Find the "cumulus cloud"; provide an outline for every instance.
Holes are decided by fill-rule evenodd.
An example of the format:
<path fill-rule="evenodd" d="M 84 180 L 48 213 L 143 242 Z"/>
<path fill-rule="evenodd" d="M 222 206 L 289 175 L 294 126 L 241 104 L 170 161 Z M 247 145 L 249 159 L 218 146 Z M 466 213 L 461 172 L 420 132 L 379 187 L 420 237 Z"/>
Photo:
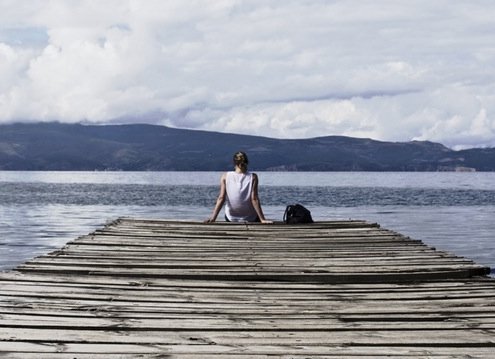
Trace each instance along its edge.
<path fill-rule="evenodd" d="M 289 138 L 342 135 L 397 141 L 420 140 L 438 141 L 452 147 L 495 146 L 494 50 L 493 45 L 495 4 L 482 0 L 468 2 L 452 0 L 399 2 L 390 0 L 338 1 L 249 1 L 231 0 L 207 1 L 109 0 L 105 1 L 41 0 L 0 0 L 0 123 L 18 120 L 109 123 L 122 122 L 146 122 L 181 127 Z"/>

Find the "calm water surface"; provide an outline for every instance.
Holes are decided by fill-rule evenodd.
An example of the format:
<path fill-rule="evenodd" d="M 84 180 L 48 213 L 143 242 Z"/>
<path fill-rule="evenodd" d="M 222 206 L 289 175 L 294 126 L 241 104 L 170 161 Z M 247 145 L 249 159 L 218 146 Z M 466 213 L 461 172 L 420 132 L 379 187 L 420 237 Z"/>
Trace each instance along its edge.
<path fill-rule="evenodd" d="M 495 268 L 495 173 L 416 173 L 324 172 L 320 173 L 284 172 L 260 172 L 260 195 L 267 218 L 281 220 L 286 204 L 301 203 L 308 207 L 316 220 L 341 219 L 364 219 L 397 231 L 443 250 L 450 251 Z M 69 241 L 121 216 L 164 219 L 203 220 L 209 216 L 218 193 L 219 172 L 0 172 L 0 269 L 8 269 L 34 256 L 52 251 Z"/>

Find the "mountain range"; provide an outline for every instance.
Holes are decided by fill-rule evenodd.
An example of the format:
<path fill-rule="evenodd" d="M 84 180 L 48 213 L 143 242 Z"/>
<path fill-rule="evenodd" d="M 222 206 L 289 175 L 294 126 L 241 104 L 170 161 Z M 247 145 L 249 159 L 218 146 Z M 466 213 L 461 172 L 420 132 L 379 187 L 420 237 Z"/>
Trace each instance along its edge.
<path fill-rule="evenodd" d="M 240 150 L 248 153 L 252 169 L 272 171 L 495 171 L 495 148 L 479 148 L 456 151 L 448 148 L 441 144 L 427 141 L 389 142 L 340 136 L 331 136 L 303 139 L 278 139 L 265 137 L 173 128 L 162 126 L 142 124 L 112 125 L 93 125 L 50 123 L 16 123 L 0 125 L 0 170 L 92 170 L 157 171 L 217 171 L 231 169 L 233 153 Z"/>

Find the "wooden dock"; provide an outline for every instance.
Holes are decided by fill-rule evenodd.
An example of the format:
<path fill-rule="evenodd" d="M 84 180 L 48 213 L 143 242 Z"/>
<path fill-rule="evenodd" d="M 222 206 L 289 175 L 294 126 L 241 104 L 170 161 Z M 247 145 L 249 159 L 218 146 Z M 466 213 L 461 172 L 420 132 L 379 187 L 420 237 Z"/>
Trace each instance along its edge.
<path fill-rule="evenodd" d="M 0 358 L 72 359 L 161 358 L 209 359 L 216 358 L 396 358 L 495 358 L 495 281 L 487 276 L 489 269 L 457 256 L 436 250 L 418 241 L 363 221 L 318 222 L 310 225 L 210 224 L 183 222 L 120 219 L 103 228 L 69 243 L 63 248 L 20 265 L 14 271 L 0 272 Z"/>

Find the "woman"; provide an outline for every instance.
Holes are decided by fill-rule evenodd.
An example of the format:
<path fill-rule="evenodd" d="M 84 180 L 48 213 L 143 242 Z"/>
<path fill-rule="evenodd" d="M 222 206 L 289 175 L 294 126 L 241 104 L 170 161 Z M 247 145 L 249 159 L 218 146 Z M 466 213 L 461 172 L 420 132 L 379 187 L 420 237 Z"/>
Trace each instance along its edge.
<path fill-rule="evenodd" d="M 225 202 L 225 220 L 231 222 L 251 222 L 272 223 L 272 221 L 266 220 L 263 213 L 258 195 L 258 178 L 256 174 L 248 171 L 248 160 L 247 155 L 243 152 L 236 152 L 233 157 L 235 167 L 234 171 L 230 171 L 223 174 L 221 178 L 220 191 L 216 204 L 211 217 L 204 222 L 208 223 L 215 222 L 218 215 Z"/>

